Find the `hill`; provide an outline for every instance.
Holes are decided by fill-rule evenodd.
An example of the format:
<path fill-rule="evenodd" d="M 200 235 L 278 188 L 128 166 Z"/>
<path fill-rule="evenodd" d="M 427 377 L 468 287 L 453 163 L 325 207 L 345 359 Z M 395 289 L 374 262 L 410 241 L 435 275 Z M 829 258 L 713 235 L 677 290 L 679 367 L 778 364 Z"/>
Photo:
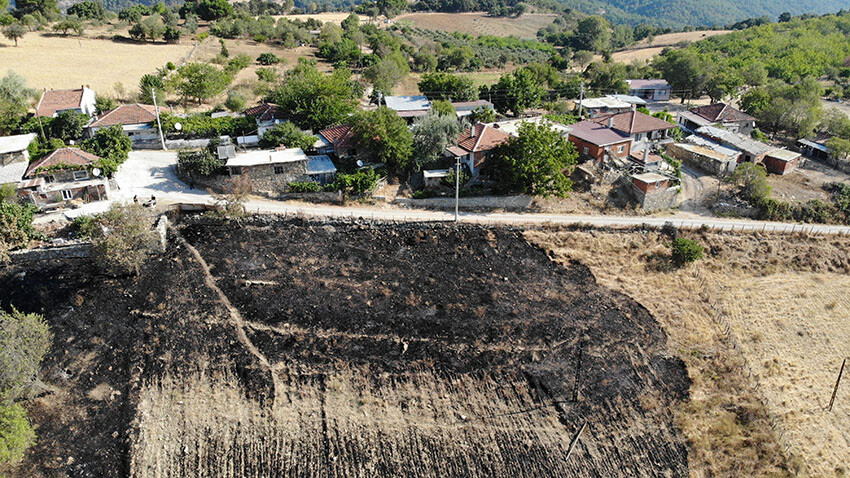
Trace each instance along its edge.
<path fill-rule="evenodd" d="M 752 0 L 744 3 L 734 0 L 651 0 L 647 1 L 635 0 L 560 0 L 564 5 L 583 12 L 603 15 L 614 23 L 636 25 L 642 23 L 668 27 L 728 25 L 747 18 L 768 16 L 774 19 L 784 12 L 788 12 L 794 15 L 809 13 L 821 14 L 837 11 L 847 6 L 846 2 L 839 0 L 803 0 L 796 2 L 786 2 L 775 0 Z"/>

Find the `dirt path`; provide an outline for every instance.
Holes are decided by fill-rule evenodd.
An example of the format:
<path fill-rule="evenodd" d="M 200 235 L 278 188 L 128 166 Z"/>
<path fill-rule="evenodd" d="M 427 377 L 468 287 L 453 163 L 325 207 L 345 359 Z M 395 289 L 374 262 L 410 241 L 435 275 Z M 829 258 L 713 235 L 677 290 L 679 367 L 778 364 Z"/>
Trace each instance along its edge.
<path fill-rule="evenodd" d="M 224 292 L 218 286 L 214 277 L 211 273 L 209 266 L 197 249 L 186 241 L 182 236 L 177 239 L 192 255 L 199 264 L 204 273 L 204 280 L 206 285 L 217 294 L 220 301 L 228 310 L 235 327 L 236 334 L 240 342 L 251 354 L 255 356 L 260 363 L 268 372 L 271 376 L 274 388 L 274 392 L 273 403 L 277 403 L 281 388 L 277 374 L 269 361 L 266 357 L 253 343 L 245 332 L 246 322 L 239 311 L 231 302 Z"/>

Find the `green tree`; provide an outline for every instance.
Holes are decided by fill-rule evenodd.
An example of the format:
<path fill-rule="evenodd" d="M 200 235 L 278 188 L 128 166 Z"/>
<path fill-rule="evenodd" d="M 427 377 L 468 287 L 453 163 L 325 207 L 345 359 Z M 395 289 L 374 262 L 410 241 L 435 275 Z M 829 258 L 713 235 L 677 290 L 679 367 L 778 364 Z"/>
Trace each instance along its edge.
<path fill-rule="evenodd" d="M 211 21 L 230 16 L 234 13 L 234 9 L 227 0 L 202 0 L 197 4 L 196 11 L 197 15 L 202 19 L 206 21 Z"/>
<path fill-rule="evenodd" d="M 564 196 L 572 189 L 572 183 L 569 178 L 578 156 L 573 145 L 564 138 L 561 134 L 545 124 L 522 123 L 518 130 L 518 135 L 497 148 L 490 161 L 492 174 L 507 190 L 535 195 L 547 196 L 551 195 Z"/>
<path fill-rule="evenodd" d="M 113 98 L 105 96 L 100 95 L 96 95 L 95 107 L 97 115 L 101 115 L 104 113 L 116 108 L 117 107 L 117 103 Z"/>
<path fill-rule="evenodd" d="M 188 150 L 178 152 L 178 165 L 182 173 L 197 177 L 207 177 L 215 174 L 217 170 L 223 166 L 222 162 L 215 157 L 207 148 L 200 150 Z"/>
<path fill-rule="evenodd" d="M 117 167 L 127 159 L 132 146 L 131 140 L 123 131 L 121 125 L 113 125 L 108 127 L 99 129 L 92 137 L 82 142 L 81 148 L 86 151 L 96 155 L 101 158 L 99 166 L 103 171 L 103 175 L 110 175 L 117 171 Z"/>
<path fill-rule="evenodd" d="M 6 253 L 11 250 L 26 247 L 29 243 L 36 235 L 36 233 L 32 225 L 36 208 L 32 205 L 21 204 L 17 202 L 12 202 L 5 200 L 0 203 L 0 263 L 5 262 L 8 258 Z"/>
<path fill-rule="evenodd" d="M 360 26 L 359 21 L 359 16 L 352 12 L 349 16 L 344 19 L 341 23 L 341 28 L 346 32 L 350 32 L 359 30 Z"/>
<path fill-rule="evenodd" d="M 434 110 L 424 116 L 417 119 L 412 126 L 413 142 L 413 170 L 418 171 L 428 164 L 439 160 L 442 156 L 445 148 L 456 141 L 460 132 L 460 127 L 456 117 L 439 114 Z"/>
<path fill-rule="evenodd" d="M 56 138 L 60 139 L 67 144 L 72 140 L 77 140 L 82 137 L 84 127 L 88 123 L 89 119 L 88 115 L 78 113 L 71 110 L 66 110 L 61 112 L 51 122 L 49 128 L 49 134 L 51 138 Z"/>
<path fill-rule="evenodd" d="M 358 151 L 369 160 L 386 164 L 388 168 L 398 173 L 407 169 L 412 154 L 413 136 L 407 126 L 406 122 L 393 111 L 381 105 L 377 110 L 359 112 L 351 119 L 353 139 Z"/>
<path fill-rule="evenodd" d="M 699 97 L 712 75 L 713 65 L 691 49 L 682 50 L 666 50 L 662 55 L 655 58 L 653 62 L 653 67 L 659 70 L 664 78 L 669 82 L 673 90 L 680 91 L 685 91 L 692 97 Z M 683 93 L 681 100 L 683 104 L 686 97 Z"/>
<path fill-rule="evenodd" d="M 163 77 L 158 74 L 146 74 L 141 77 L 139 85 L 139 98 L 142 103 L 147 104 L 153 104 L 154 90 L 159 102 L 163 102 L 165 98 L 165 82 Z"/>
<path fill-rule="evenodd" d="M 184 104 L 189 98 L 194 98 L 200 106 L 204 101 L 222 93 L 232 81 L 232 77 L 227 72 L 221 71 L 209 64 L 205 63 L 193 62 L 180 66 L 173 78 L 173 85 L 175 89 L 183 98 Z"/>
<path fill-rule="evenodd" d="M 380 60 L 375 64 L 366 69 L 363 73 L 363 77 L 372 83 L 374 89 L 386 94 L 391 93 L 393 88 L 406 77 L 409 72 L 409 67 L 407 62 L 400 53 L 394 53 Z"/>
<path fill-rule="evenodd" d="M 704 250 L 703 246 L 697 242 L 688 238 L 676 237 L 672 242 L 671 246 L 673 262 L 680 266 L 702 259 Z"/>
<path fill-rule="evenodd" d="M 274 89 L 267 100 L 280 106 L 290 119 L 299 128 L 317 131 L 341 122 L 355 111 L 360 91 L 352 80 L 350 71 L 344 68 L 337 69 L 330 75 L 319 72 L 313 63 L 301 61 L 296 67 L 286 72 L 281 85 Z"/>
<path fill-rule="evenodd" d="M 18 47 L 18 40 L 24 36 L 28 31 L 28 30 L 22 23 L 14 22 L 4 27 L 3 32 L 4 36 L 9 39 L 14 41 L 15 46 Z"/>
<path fill-rule="evenodd" d="M 446 100 L 436 100 L 432 102 L 431 107 L 432 111 L 440 115 L 450 117 L 456 121 L 457 116 L 456 114 L 456 110 L 452 103 Z"/>
<path fill-rule="evenodd" d="M 272 65 L 280 63 L 281 59 L 273 53 L 269 52 L 264 53 L 260 54 L 257 60 L 258 64 L 269 66 L 267 65 Z"/>
<path fill-rule="evenodd" d="M 68 35 L 68 31 L 72 31 L 78 36 L 82 35 L 85 29 L 83 24 L 81 20 L 74 16 L 67 16 L 57 23 L 52 26 L 53 30 L 58 32 L 62 32 L 63 35 Z"/>
<path fill-rule="evenodd" d="M 496 121 L 496 114 L 494 110 L 485 106 L 481 106 L 473 110 L 470 115 L 470 120 L 474 123 L 491 123 Z"/>
<path fill-rule="evenodd" d="M 227 96 L 225 103 L 225 107 L 232 112 L 240 112 L 245 110 L 246 104 L 246 100 L 245 96 L 238 92 L 230 91 Z"/>
<path fill-rule="evenodd" d="M 388 18 L 392 18 L 403 12 L 407 9 L 407 4 L 406 0 L 376 0 L 376 5 L 380 13 Z"/>
<path fill-rule="evenodd" d="M 478 93 L 471 78 L 465 77 L 444 72 L 424 73 L 418 84 L 419 91 L 430 99 L 433 100 L 441 99 L 460 102 L 467 101 L 472 101 L 478 98 Z"/>
<path fill-rule="evenodd" d="M 0 135 L 9 135 L 16 131 L 18 127 L 23 120 L 32 101 L 36 94 L 35 90 L 27 87 L 25 79 L 13 71 L 9 70 L 5 76 L 0 79 Z"/>
<path fill-rule="evenodd" d="M 68 15 L 73 15 L 80 19 L 89 20 L 106 20 L 106 10 L 101 3 L 91 0 L 85 0 L 68 7 L 67 12 Z"/>
<path fill-rule="evenodd" d="M 255 72 L 259 80 L 264 82 L 271 83 L 277 82 L 279 78 L 278 74 L 275 69 L 271 68 L 258 68 Z"/>
<path fill-rule="evenodd" d="M 13 309 L 11 314 L 0 310 L 0 403 L 6 403 L 21 397 L 29 391 L 32 387 L 36 383 L 41 361 L 48 351 L 52 340 L 52 335 L 46 322 L 43 317 L 37 314 L 26 314 Z"/>
<path fill-rule="evenodd" d="M 574 53 L 573 57 L 573 61 L 578 65 L 580 70 L 584 71 L 587 67 L 593 60 L 594 56 L 593 52 L 586 50 L 579 50 Z"/>
<path fill-rule="evenodd" d="M 308 150 L 312 148 L 318 139 L 316 136 L 300 130 L 292 122 L 284 122 L 276 125 L 266 131 L 260 141 L 260 146 L 264 148 L 273 148 L 279 146 L 283 146 L 289 148 L 299 148 L 303 150 Z"/>
<path fill-rule="evenodd" d="M 611 25 L 606 19 L 600 16 L 594 15 L 586 17 L 579 21 L 572 39 L 573 49 L 577 51 L 584 50 L 594 52 L 601 52 L 611 50 Z"/>
<path fill-rule="evenodd" d="M 539 106 L 545 90 L 537 82 L 533 72 L 522 68 L 512 73 L 505 73 L 491 90 L 494 106 L 500 113 L 505 114 L 509 111 L 518 116 L 522 114 L 525 109 Z"/>
<path fill-rule="evenodd" d="M 59 11 L 58 0 L 16 0 L 16 15 L 21 16 L 28 14 L 39 14 L 48 19 L 56 19 L 59 15 Z"/>
<path fill-rule="evenodd" d="M 15 463 L 23 459 L 26 450 L 35 443 L 36 434 L 30 425 L 25 409 L 18 404 L 0 404 L 0 464 L 7 463 Z"/>

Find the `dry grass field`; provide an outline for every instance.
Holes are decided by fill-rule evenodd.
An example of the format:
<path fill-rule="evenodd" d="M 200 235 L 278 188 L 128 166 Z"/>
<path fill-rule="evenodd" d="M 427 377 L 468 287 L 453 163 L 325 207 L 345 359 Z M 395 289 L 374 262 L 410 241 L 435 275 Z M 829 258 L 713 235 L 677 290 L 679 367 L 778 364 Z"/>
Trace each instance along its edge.
<path fill-rule="evenodd" d="M 112 94 L 114 85 L 119 81 L 129 90 L 135 90 L 142 75 L 149 73 L 169 62 L 179 63 L 190 51 L 193 43 L 189 40 L 176 44 L 141 44 L 89 38 L 67 37 L 29 33 L 20 40 L 18 48 L 4 41 L 0 46 L 0 69 L 3 75 L 10 68 L 25 77 L 30 87 L 41 89 L 79 88 L 82 84 L 89 84 L 96 92 Z"/>
<path fill-rule="evenodd" d="M 690 444 L 689 463 L 691 476 L 793 476 L 846 476 L 850 459 L 850 389 L 845 382 L 832 413 L 825 412 L 842 357 L 849 355 L 850 329 L 847 324 L 850 262 L 849 240 L 801 236 L 689 234 L 709 248 L 708 258 L 681 270 L 669 267 L 669 239 L 658 233 L 632 233 L 528 231 L 525 237 L 551 252 L 556 261 L 567 263 L 576 259 L 589 267 L 601 284 L 629 295 L 648 308 L 668 333 L 670 350 L 686 362 L 692 382 L 689 403 L 677 410 L 678 422 Z"/>
<path fill-rule="evenodd" d="M 324 12 L 326 13 L 306 14 L 299 14 L 275 16 L 273 18 L 286 18 L 292 20 L 298 20 L 305 21 L 311 18 L 316 19 L 324 23 L 330 22 L 339 24 L 350 15 L 350 12 Z M 368 22 L 369 20 L 367 16 L 359 15 L 361 22 Z"/>
<path fill-rule="evenodd" d="M 478 35 L 508 36 L 512 35 L 521 38 L 536 38 L 537 31 L 553 22 L 557 15 L 553 14 L 526 14 L 518 18 L 490 17 L 481 12 L 477 13 L 411 13 L 397 17 L 396 22 L 409 21 L 413 26 L 424 29 L 466 33 Z"/>
<path fill-rule="evenodd" d="M 650 43 L 645 39 L 635 45 L 638 48 L 649 47 L 668 46 L 675 45 L 683 41 L 693 42 L 713 36 L 725 34 L 732 32 L 729 30 L 702 30 L 698 31 L 671 33 L 653 37 Z"/>

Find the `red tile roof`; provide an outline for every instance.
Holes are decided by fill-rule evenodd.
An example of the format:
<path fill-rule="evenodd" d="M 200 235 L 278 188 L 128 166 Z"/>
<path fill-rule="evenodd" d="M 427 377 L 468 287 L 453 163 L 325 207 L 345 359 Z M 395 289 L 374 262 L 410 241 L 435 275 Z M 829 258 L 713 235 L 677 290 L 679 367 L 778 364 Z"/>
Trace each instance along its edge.
<path fill-rule="evenodd" d="M 631 141 L 629 135 L 616 129 L 609 128 L 604 124 L 600 124 L 592 120 L 586 120 L 570 126 L 569 136 L 578 138 L 589 143 L 599 146 L 604 146 Z"/>
<path fill-rule="evenodd" d="M 262 104 L 254 106 L 245 110 L 245 115 L 250 116 L 256 116 L 259 121 L 269 121 L 275 119 L 286 119 L 283 110 L 278 105 L 269 103 L 262 103 Z"/>
<path fill-rule="evenodd" d="M 30 177 L 34 174 L 41 168 L 48 168 L 54 166 L 69 166 L 73 169 L 80 169 L 73 166 L 88 166 L 101 159 L 97 156 L 77 148 L 66 147 L 57 149 L 46 156 L 30 164 L 25 174 L 25 177 Z"/>
<path fill-rule="evenodd" d="M 509 139 L 511 136 L 503 132 L 490 126 L 479 123 L 461 133 L 458 138 L 457 143 L 458 146 L 470 152 L 488 151 L 498 146 Z"/>
<path fill-rule="evenodd" d="M 353 135 L 352 127 L 349 125 L 338 125 L 321 131 L 318 133 L 334 146 L 335 150 L 339 148 L 344 149 L 350 146 Z"/>
<path fill-rule="evenodd" d="M 129 105 L 122 105 L 102 115 L 88 126 L 93 127 L 105 127 L 115 125 L 126 125 L 148 123 L 156 120 L 156 114 L 154 105 L 133 104 Z"/>
<path fill-rule="evenodd" d="M 694 108 L 689 111 L 698 115 L 711 122 L 727 122 L 750 121 L 755 121 L 755 118 L 725 103 L 714 103 L 716 104 L 707 105 Z"/>
<path fill-rule="evenodd" d="M 644 133 L 652 131 L 671 129 L 676 127 L 676 125 L 643 113 L 635 111 L 629 111 L 623 113 L 603 115 L 592 119 L 591 121 L 607 126 L 610 118 L 613 118 L 613 128 L 630 135 L 640 133 Z"/>
<path fill-rule="evenodd" d="M 36 109 L 37 116 L 52 116 L 56 111 L 61 110 L 78 108 L 81 106 L 84 88 L 78 89 L 50 90 L 44 91 Z"/>

